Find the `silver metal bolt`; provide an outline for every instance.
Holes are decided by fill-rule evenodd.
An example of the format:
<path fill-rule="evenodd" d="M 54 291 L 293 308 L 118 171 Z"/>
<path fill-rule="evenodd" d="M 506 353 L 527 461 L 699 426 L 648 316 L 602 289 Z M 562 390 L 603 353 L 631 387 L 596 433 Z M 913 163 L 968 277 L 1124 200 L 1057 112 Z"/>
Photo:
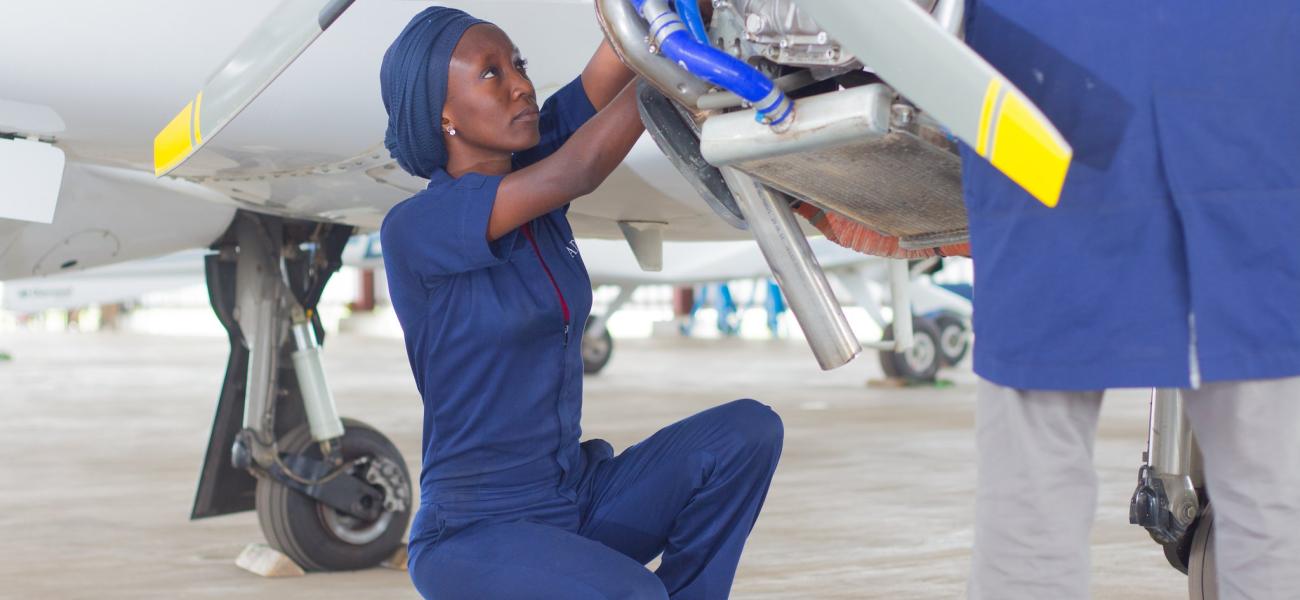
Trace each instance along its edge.
<path fill-rule="evenodd" d="M 891 127 L 900 129 L 908 127 L 913 121 L 915 117 L 915 108 L 906 104 L 895 104 L 891 106 Z"/>

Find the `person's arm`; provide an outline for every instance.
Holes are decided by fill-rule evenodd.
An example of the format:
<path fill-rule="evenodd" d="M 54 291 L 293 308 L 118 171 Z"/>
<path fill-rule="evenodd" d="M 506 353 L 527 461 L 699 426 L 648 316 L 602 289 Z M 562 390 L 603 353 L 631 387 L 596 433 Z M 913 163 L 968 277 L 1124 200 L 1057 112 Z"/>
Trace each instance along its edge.
<path fill-rule="evenodd" d="M 535 218 L 561 207 L 575 199 L 594 191 L 624 159 L 644 130 L 637 109 L 635 84 L 628 82 L 604 108 L 581 127 L 554 153 L 534 164 L 504 176 L 497 190 L 487 229 L 487 240 L 494 241 Z"/>
<path fill-rule="evenodd" d="M 531 165 L 555 152 L 588 120 L 609 104 L 613 97 L 626 86 L 633 76 L 632 72 L 623 66 L 607 42 L 603 42 L 582 73 L 548 98 L 540 110 L 539 128 L 540 138 L 536 146 L 515 154 L 512 161 L 513 170 L 519 170 Z"/>
<path fill-rule="evenodd" d="M 599 111 L 611 102 L 619 92 L 623 90 L 635 75 L 619 58 L 608 41 L 604 39 L 581 74 L 582 85 L 593 106 Z"/>

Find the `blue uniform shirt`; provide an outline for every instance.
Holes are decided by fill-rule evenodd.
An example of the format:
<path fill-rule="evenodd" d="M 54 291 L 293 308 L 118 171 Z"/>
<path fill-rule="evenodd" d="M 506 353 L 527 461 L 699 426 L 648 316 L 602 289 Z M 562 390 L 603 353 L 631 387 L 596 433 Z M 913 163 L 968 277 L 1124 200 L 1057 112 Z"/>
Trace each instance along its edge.
<path fill-rule="evenodd" d="M 1300 12 L 1294 0 L 1257 0 L 1248 6 L 1214 0 L 1101 1 L 1048 3 L 1037 0 L 979 0 L 968 4 L 968 43 L 1038 104 L 1076 149 L 1058 208 L 1045 208 L 970 151 L 964 148 L 964 183 L 975 268 L 975 371 L 995 383 L 1023 389 L 1097 389 L 1115 387 L 1186 387 L 1196 382 L 1284 377 L 1300 374 L 1300 105 Z"/>
<path fill-rule="evenodd" d="M 579 448 L 582 381 L 581 334 L 591 306 L 591 285 L 565 215 L 567 208 L 558 209 L 490 243 L 486 239 L 488 221 L 502 176 L 468 174 L 456 179 L 438 169 L 425 190 L 391 208 L 383 223 L 381 236 L 390 295 L 404 334 L 409 361 L 424 405 L 420 507 L 411 530 L 412 551 L 437 540 L 440 534 L 487 518 L 527 518 L 576 526 L 575 486 L 583 465 Z M 514 169 L 539 161 L 558 149 L 595 111 L 578 78 L 551 96 L 540 110 L 540 145 L 514 156 Z"/>

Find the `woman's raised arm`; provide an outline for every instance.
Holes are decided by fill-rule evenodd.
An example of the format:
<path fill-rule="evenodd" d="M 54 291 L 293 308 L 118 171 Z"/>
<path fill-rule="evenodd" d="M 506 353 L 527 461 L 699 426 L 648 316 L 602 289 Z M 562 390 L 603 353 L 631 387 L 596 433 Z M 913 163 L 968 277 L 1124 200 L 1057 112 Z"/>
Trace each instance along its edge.
<path fill-rule="evenodd" d="M 591 103 L 597 110 L 601 110 L 613 100 L 617 95 L 634 78 L 634 73 L 624 65 L 607 40 L 603 40 L 581 74 L 582 85 Z"/>
<path fill-rule="evenodd" d="M 488 224 L 487 237 L 489 241 L 496 240 L 533 219 L 594 191 L 623 160 L 644 130 L 637 109 L 635 84 L 628 82 L 608 104 L 582 126 L 556 151 L 548 157 L 532 165 L 509 174 L 502 179 Z M 586 70 L 582 77 L 586 86 Z"/>

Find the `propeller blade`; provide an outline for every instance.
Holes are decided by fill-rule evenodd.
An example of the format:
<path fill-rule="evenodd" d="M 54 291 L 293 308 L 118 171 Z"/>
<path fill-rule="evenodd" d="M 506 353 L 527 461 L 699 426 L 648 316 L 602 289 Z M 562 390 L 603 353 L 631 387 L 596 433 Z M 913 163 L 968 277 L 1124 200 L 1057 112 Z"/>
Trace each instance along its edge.
<path fill-rule="evenodd" d="M 798 0 L 798 5 L 809 11 L 816 21 L 900 93 L 949 128 L 951 132 L 1041 202 L 1050 207 L 1056 206 L 1074 151 L 1043 113 L 1017 88 L 964 43 L 946 31 L 912 0 Z"/>
<path fill-rule="evenodd" d="M 154 142 L 155 176 L 165 175 L 180 165 L 230 122 L 264 90 L 326 29 L 352 4 L 354 0 L 284 0 L 235 50 L 223 65 L 207 81 L 195 97 L 156 136 Z"/>

